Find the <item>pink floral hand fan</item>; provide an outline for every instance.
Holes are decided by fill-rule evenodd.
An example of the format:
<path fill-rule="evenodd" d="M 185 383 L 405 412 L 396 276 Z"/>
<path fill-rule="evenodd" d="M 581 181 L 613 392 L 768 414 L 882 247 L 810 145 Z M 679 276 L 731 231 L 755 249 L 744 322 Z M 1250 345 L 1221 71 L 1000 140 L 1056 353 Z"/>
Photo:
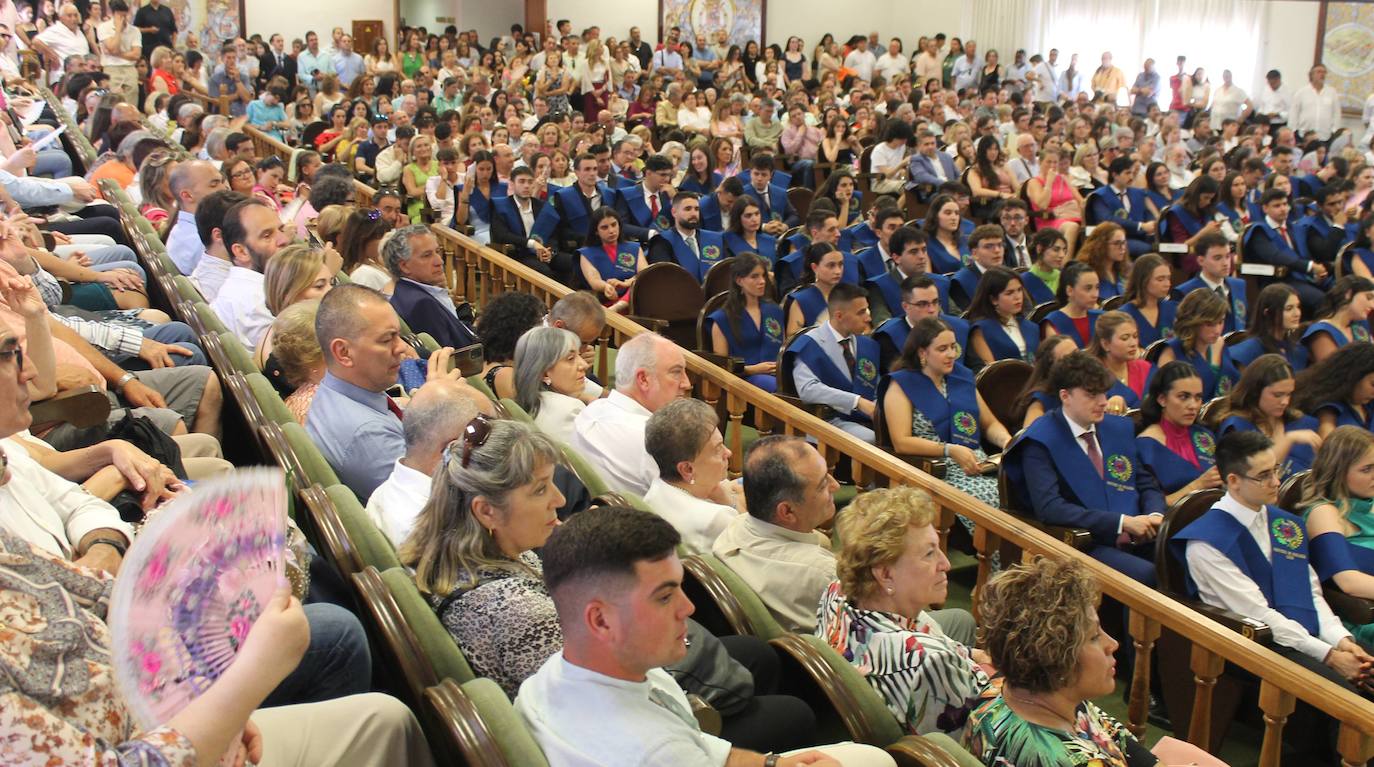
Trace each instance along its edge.
<path fill-rule="evenodd" d="M 124 558 L 115 586 L 109 615 L 115 676 L 129 708 L 142 728 L 150 729 L 163 724 L 212 685 L 233 661 L 262 609 L 284 581 L 284 555 L 287 527 L 287 500 L 283 473 L 276 468 L 241 469 L 224 477 L 196 483 L 190 491 L 180 494 L 145 525 Z"/>

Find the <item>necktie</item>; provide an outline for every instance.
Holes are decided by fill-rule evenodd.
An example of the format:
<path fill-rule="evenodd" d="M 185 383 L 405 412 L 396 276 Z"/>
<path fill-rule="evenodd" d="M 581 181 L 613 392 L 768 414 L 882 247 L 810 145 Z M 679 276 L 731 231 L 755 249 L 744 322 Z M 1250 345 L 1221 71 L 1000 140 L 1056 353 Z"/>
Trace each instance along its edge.
<path fill-rule="evenodd" d="M 400 420 L 403 420 L 403 411 L 395 401 L 388 396 L 386 399 L 388 410 Z"/>
<path fill-rule="evenodd" d="M 1286 226 L 1280 225 L 1278 228 L 1278 230 L 1285 243 L 1291 248 L 1292 246 L 1292 242 L 1286 230 Z"/>
<path fill-rule="evenodd" d="M 659 202 L 658 195 L 655 194 L 650 196 L 649 201 L 649 205 L 651 213 L 651 219 L 656 220 L 659 214 Z"/>
<path fill-rule="evenodd" d="M 852 339 L 845 337 L 840 343 L 844 359 L 849 372 L 852 376 L 856 366 L 856 359 L 851 348 Z"/>
<path fill-rule="evenodd" d="M 1089 431 L 1080 436 L 1085 445 L 1087 454 L 1100 478 L 1105 478 L 1104 465 L 1103 460 L 1095 435 L 1094 431 Z"/>
<path fill-rule="evenodd" d="M 695 257 L 700 258 L 700 254 L 695 237 L 693 236 L 689 236 L 684 239 L 685 243 Z"/>
<path fill-rule="evenodd" d="M 1130 207 L 1127 192 L 1123 190 L 1117 193 L 1117 195 L 1122 204 L 1123 209 L 1124 209 L 1128 212 L 1130 211 Z"/>
<path fill-rule="evenodd" d="M 277 61 L 277 68 L 281 70 L 284 66 L 284 59 L 283 54 L 279 53 L 276 55 Z"/>
<path fill-rule="evenodd" d="M 1225 301 L 1227 297 L 1226 292 L 1224 286 L 1219 286 L 1213 289 L 1217 296 L 1221 297 Z"/>
<path fill-rule="evenodd" d="M 1017 244 L 1015 248 L 1017 256 L 1017 262 L 1018 266 L 1029 266 L 1030 264 L 1025 246 L 1022 244 Z"/>

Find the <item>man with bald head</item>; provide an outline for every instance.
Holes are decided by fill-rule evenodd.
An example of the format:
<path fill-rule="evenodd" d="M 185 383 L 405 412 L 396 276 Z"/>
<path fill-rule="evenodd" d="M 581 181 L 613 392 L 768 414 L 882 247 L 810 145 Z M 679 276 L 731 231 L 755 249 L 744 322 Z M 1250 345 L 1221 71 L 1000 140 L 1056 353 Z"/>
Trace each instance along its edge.
<path fill-rule="evenodd" d="M 196 213 L 199 202 L 209 195 L 226 187 L 223 177 L 211 163 L 199 159 L 177 164 L 169 176 L 169 190 L 178 203 L 178 214 L 177 219 L 166 240 L 166 248 L 169 255 L 183 275 L 189 275 L 193 273 L 205 249 L 196 227 Z"/>
<path fill-rule="evenodd" d="M 58 23 L 50 25 L 31 39 L 31 46 L 45 57 L 49 71 L 49 83 L 54 83 L 61 79 L 63 72 L 63 63 L 71 56 L 86 56 L 92 53 L 91 41 L 87 31 L 81 28 L 81 15 L 76 5 L 64 2 L 58 9 Z"/>

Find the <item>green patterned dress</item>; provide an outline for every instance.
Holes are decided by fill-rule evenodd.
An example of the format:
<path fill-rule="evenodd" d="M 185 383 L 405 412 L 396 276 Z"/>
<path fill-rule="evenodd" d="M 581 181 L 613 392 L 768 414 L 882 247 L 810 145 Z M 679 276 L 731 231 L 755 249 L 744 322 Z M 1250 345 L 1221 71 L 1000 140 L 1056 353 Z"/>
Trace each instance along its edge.
<path fill-rule="evenodd" d="M 1083 702 L 1076 710 L 1076 731 L 1072 733 L 1028 722 L 1013 711 L 1003 697 L 999 696 L 984 703 L 971 714 L 963 743 L 987 767 L 1149 767 L 1158 764 L 1158 759 L 1121 724 L 1090 702 Z"/>

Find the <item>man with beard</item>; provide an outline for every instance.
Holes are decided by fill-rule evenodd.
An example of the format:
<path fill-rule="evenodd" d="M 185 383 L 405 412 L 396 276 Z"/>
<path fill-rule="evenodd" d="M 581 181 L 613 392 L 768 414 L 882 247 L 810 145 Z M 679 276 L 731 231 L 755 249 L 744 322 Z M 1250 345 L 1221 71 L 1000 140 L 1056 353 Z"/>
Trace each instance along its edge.
<path fill-rule="evenodd" d="M 662 261 L 674 261 L 702 282 L 712 266 L 721 260 L 724 254 L 722 233 L 700 229 L 700 198 L 695 192 L 679 192 L 672 200 L 673 225 L 650 241 L 648 256 L 651 263 Z"/>
<path fill-rule="evenodd" d="M 275 211 L 260 200 L 255 199 L 237 204 L 226 212 L 221 228 L 223 241 L 232 263 L 227 277 L 211 306 L 215 313 L 248 349 L 256 348 L 273 321 L 273 316 L 265 305 L 264 272 L 267 261 L 288 243 L 287 235 Z"/>

